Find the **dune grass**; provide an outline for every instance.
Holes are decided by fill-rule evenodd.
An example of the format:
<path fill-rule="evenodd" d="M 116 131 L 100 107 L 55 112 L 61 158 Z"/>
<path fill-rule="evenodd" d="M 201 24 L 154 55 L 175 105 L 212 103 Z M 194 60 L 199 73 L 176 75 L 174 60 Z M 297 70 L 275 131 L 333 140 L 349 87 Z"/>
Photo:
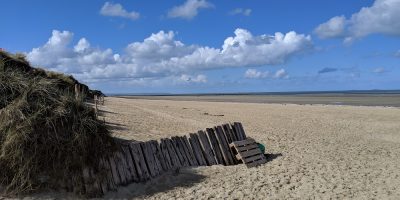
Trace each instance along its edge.
<path fill-rule="evenodd" d="M 61 81 L 62 77 L 69 77 L 61 74 L 47 72 L 48 76 L 43 76 L 33 73 L 32 69 L 26 70 L 26 66 L 19 66 L 24 63 L 18 58 L 10 62 L 14 57 L 10 56 L 5 59 L 0 59 L 0 170 L 0 184 L 5 186 L 7 194 L 20 194 L 32 192 L 45 188 L 58 188 L 68 183 L 75 188 L 81 188 L 82 181 L 76 177 L 81 177 L 82 169 L 86 167 L 92 167 L 96 170 L 102 170 L 97 167 L 100 159 L 115 150 L 116 146 L 105 124 L 97 119 L 93 108 L 86 105 L 82 99 L 76 99 L 73 92 L 66 88 L 60 86 L 69 80 Z"/>

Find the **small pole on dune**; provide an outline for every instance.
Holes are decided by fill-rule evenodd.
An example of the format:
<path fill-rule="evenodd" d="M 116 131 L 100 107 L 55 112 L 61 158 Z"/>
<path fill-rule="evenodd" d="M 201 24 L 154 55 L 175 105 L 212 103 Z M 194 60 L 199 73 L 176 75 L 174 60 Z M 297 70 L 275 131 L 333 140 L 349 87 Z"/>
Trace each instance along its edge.
<path fill-rule="evenodd" d="M 75 84 L 75 99 L 78 100 L 79 98 L 79 91 L 78 84 Z"/>
<path fill-rule="evenodd" d="M 94 95 L 95 108 L 96 118 L 98 115 L 98 108 L 97 103 L 98 99 L 97 95 Z"/>

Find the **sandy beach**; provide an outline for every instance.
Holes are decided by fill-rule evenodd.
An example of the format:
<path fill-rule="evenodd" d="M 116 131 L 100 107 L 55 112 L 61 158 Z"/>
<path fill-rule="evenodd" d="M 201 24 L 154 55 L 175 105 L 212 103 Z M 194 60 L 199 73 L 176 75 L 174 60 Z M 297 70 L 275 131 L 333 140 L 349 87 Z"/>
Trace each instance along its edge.
<path fill-rule="evenodd" d="M 101 117 L 111 126 L 115 135 L 122 138 L 144 141 L 185 134 L 223 123 L 237 121 L 243 122 L 247 135 L 266 145 L 269 162 L 259 167 L 248 169 L 243 165 L 202 167 L 182 169 L 179 174 L 167 173 L 144 184 L 132 184 L 115 192 L 108 193 L 104 198 L 143 199 L 275 199 L 400 199 L 400 171 L 398 167 L 400 163 L 400 109 L 387 107 L 275 104 L 182 101 L 128 99 L 124 98 L 108 97 L 101 108 L 104 112 Z"/>

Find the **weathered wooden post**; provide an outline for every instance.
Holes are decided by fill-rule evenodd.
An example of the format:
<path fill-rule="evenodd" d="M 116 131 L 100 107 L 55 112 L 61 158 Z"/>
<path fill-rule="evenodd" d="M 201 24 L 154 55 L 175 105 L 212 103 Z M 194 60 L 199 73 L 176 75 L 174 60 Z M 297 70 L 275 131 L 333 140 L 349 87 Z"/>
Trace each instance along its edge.
<path fill-rule="evenodd" d="M 79 88 L 78 84 L 75 84 L 75 97 L 77 101 L 79 98 L 79 93 L 80 95 Z"/>
<path fill-rule="evenodd" d="M 94 95 L 95 110 L 96 116 L 97 118 L 98 114 L 98 104 L 97 106 L 98 102 L 98 96 L 96 95 Z"/>

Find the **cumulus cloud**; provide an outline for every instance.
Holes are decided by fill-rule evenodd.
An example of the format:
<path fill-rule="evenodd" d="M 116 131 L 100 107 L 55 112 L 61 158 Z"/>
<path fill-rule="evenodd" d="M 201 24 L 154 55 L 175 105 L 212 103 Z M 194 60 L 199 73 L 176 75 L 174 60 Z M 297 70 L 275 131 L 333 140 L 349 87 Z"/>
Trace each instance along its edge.
<path fill-rule="evenodd" d="M 400 36 L 400 1 L 396 0 L 375 0 L 372 6 L 368 7 L 364 7 L 358 12 L 353 14 L 350 18 L 346 18 L 343 16 L 337 16 L 332 18 L 327 22 L 320 25 L 315 29 L 315 33 L 322 38 L 331 38 L 340 37 L 344 38 L 346 43 L 348 43 L 368 35 L 378 33 L 388 35 L 396 36 Z"/>
<path fill-rule="evenodd" d="M 239 15 L 250 16 L 250 15 L 252 11 L 251 9 L 237 8 L 235 9 L 229 12 L 231 13 L 228 14 L 233 15 Z"/>
<path fill-rule="evenodd" d="M 138 19 L 140 17 L 140 13 L 134 11 L 128 12 L 128 11 L 124 9 L 122 5 L 117 3 L 117 4 L 112 3 L 108 2 L 105 2 L 100 11 L 100 14 L 105 16 L 120 17 L 129 19 L 134 20 Z"/>
<path fill-rule="evenodd" d="M 88 81 L 110 79 L 120 80 L 146 78 L 178 77 L 184 74 L 191 74 L 210 69 L 240 67 L 251 67 L 280 64 L 285 62 L 293 56 L 309 51 L 313 46 L 310 36 L 289 32 L 285 34 L 279 32 L 272 35 L 263 35 L 255 36 L 245 29 L 237 29 L 232 37 L 227 37 L 220 48 L 187 44 L 175 39 L 175 33 L 171 31 L 160 31 L 151 35 L 140 42 L 133 42 L 127 45 L 124 52 L 120 54 L 115 53 L 110 49 L 93 48 L 87 39 L 81 38 L 76 44 L 72 44 L 73 35 L 71 32 L 54 30 L 49 40 L 43 45 L 27 53 L 27 58 L 32 64 L 75 75 L 78 79 Z M 189 77 L 192 82 L 205 82 L 206 77 L 198 75 Z M 281 77 L 282 72 L 276 77 Z M 188 79 L 188 75 L 182 77 Z"/>
<path fill-rule="evenodd" d="M 289 76 L 287 72 L 283 69 L 281 69 L 277 71 L 276 72 L 274 76 L 276 78 L 280 78 L 278 79 L 283 78 L 288 78 Z"/>
<path fill-rule="evenodd" d="M 52 35 L 45 45 L 37 48 L 33 48 L 31 52 L 27 53 L 27 59 L 34 65 L 46 67 L 57 71 L 69 73 L 81 73 L 92 70 L 94 66 L 97 68 L 105 66 L 109 64 L 115 63 L 118 54 L 113 54 L 112 49 L 107 49 L 103 50 L 91 47 L 89 42 L 84 38 L 80 39 L 78 43 L 72 48 L 69 46 L 72 40 L 73 32 L 53 30 Z"/>
<path fill-rule="evenodd" d="M 200 9 L 203 9 L 215 7 L 210 3 L 205 0 L 187 0 L 184 4 L 177 6 L 173 7 L 172 9 L 168 11 L 168 17 L 173 18 L 178 18 L 189 19 L 187 20 L 194 18 L 198 13 Z"/>
<path fill-rule="evenodd" d="M 287 72 L 283 69 L 280 69 L 275 72 L 276 73 L 270 74 L 270 72 L 268 71 L 259 71 L 255 69 L 249 69 L 244 73 L 245 78 L 252 79 L 258 79 L 271 78 L 275 78 L 279 79 L 284 78 L 289 78 L 289 76 Z"/>
<path fill-rule="evenodd" d="M 245 73 L 245 78 L 252 79 L 258 79 L 265 78 L 269 76 L 269 72 L 267 71 L 262 72 L 255 69 L 248 69 Z"/>
<path fill-rule="evenodd" d="M 336 68 L 332 68 L 326 67 L 318 71 L 319 74 L 328 73 L 335 72 L 339 70 Z"/>
<path fill-rule="evenodd" d="M 337 16 L 330 19 L 330 20 L 318 26 L 314 31 L 320 38 L 330 38 L 341 37 L 344 35 L 344 31 L 346 22 L 346 18 L 343 16 Z"/>

